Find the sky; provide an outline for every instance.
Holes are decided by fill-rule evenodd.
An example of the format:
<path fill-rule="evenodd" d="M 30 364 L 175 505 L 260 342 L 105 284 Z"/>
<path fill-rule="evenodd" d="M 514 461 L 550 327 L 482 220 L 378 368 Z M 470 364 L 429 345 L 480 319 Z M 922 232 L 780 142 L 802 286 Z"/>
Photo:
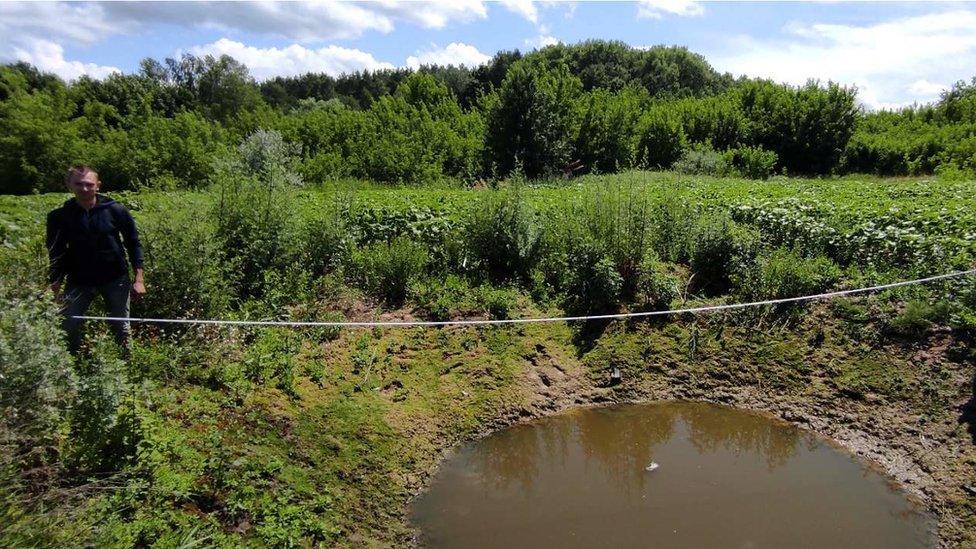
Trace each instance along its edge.
<path fill-rule="evenodd" d="M 516 0 L 493 1 L 469 0 L 401 2 L 386 0 L 373 2 L 0 2 L 0 62 L 26 61 L 69 80 L 85 74 L 100 79 L 115 71 L 136 72 L 143 57 L 162 59 L 183 54 L 229 54 L 247 65 L 257 80 L 319 71 L 334 75 L 358 70 L 417 66 L 425 63 L 479 65 L 501 50 L 519 49 L 524 52 L 558 42 L 572 44 L 588 39 L 620 40 L 632 46 L 680 45 L 700 54 L 718 71 L 800 85 L 813 78 L 857 87 L 859 101 L 870 110 L 936 101 L 941 91 L 956 82 L 976 77 L 976 2 L 708 2 L 688 0 L 644 0 L 633 2 L 567 2 Z"/>

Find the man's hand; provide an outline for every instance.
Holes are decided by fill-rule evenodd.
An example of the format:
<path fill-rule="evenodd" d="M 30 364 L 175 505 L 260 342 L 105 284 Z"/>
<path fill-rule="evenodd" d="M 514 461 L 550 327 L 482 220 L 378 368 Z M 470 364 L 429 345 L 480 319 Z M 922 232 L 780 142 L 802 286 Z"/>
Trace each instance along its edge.
<path fill-rule="evenodd" d="M 143 269 L 135 269 L 135 279 L 132 285 L 131 292 L 134 298 L 138 298 L 146 294 L 146 290 L 143 278 Z"/>

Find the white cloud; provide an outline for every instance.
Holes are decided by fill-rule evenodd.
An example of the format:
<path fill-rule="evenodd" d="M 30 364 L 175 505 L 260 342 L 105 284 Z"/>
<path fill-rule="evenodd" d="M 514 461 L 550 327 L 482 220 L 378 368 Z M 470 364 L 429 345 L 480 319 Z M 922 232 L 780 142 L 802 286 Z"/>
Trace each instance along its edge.
<path fill-rule="evenodd" d="M 280 37 L 304 43 L 357 37 L 368 31 L 391 32 L 397 22 L 405 22 L 427 28 L 442 28 L 455 21 L 467 21 L 487 18 L 487 8 L 482 0 L 434 0 L 411 2 L 384 1 L 362 2 L 337 0 L 333 1 L 269 2 L 106 2 L 102 3 L 32 2 L 3 3 L 0 13 L 0 33 L 7 37 L 15 35 L 48 39 L 55 37 L 88 43 L 93 43 L 117 34 L 133 33 L 152 25 L 169 24 L 187 28 L 210 28 L 228 32 L 237 31 Z"/>
<path fill-rule="evenodd" d="M 423 65 L 435 64 L 440 65 L 463 65 L 469 67 L 475 67 L 489 61 L 491 57 L 481 52 L 474 46 L 462 43 L 456 42 L 450 44 L 444 48 L 430 50 L 421 52 L 414 56 L 409 56 L 406 60 L 406 66 L 412 69 L 416 69 Z"/>
<path fill-rule="evenodd" d="M 701 3 L 696 0 L 640 0 L 638 7 L 638 17 L 660 19 L 664 15 L 691 16 L 696 16 L 704 14 L 705 10 Z"/>
<path fill-rule="evenodd" d="M 340 1 L 264 2 L 111 2 L 103 4 L 109 18 L 148 24 L 169 23 L 182 26 L 205 26 L 227 31 L 242 31 L 285 38 L 303 43 L 357 37 L 368 31 L 391 32 L 397 21 L 404 21 L 426 28 L 442 28 L 454 20 L 463 21 L 487 17 L 487 10 L 482 0 L 400 2 L 354 2 Z"/>
<path fill-rule="evenodd" d="M 58 44 L 45 40 L 29 39 L 21 46 L 14 47 L 10 60 L 16 60 L 28 62 L 44 72 L 51 72 L 66 80 L 72 80 L 84 75 L 99 79 L 104 78 L 115 72 L 122 72 L 119 68 L 75 61 L 69 61 L 64 58 L 64 49 Z"/>
<path fill-rule="evenodd" d="M 526 46 L 534 49 L 540 49 L 551 45 L 555 45 L 561 43 L 560 39 L 547 35 L 541 35 L 534 38 L 525 40 L 524 42 Z"/>
<path fill-rule="evenodd" d="M 20 2 L 0 3 L 0 61 L 26 61 L 67 78 L 73 78 L 83 74 L 102 76 L 118 69 L 64 59 L 64 48 L 56 42 L 89 45 L 109 39 L 115 35 L 141 32 L 155 25 L 168 24 L 185 28 L 219 29 L 228 33 L 243 32 L 284 38 L 304 44 L 359 36 L 368 31 L 391 33 L 397 23 L 404 22 L 426 28 L 442 28 L 453 22 L 486 18 L 487 10 L 483 0 L 433 0 L 413 2 L 382 1 L 358 2 L 340 1 L 264 2 Z M 284 48 L 256 49 L 228 40 L 221 40 L 194 50 L 214 54 L 227 53 L 245 62 L 256 76 L 311 70 L 333 73 L 355 70 L 393 67 L 374 59 L 369 53 L 335 46 L 313 49 L 294 45 Z"/>
<path fill-rule="evenodd" d="M 794 84 L 801 84 L 810 78 L 857 85 L 861 102 L 873 108 L 897 106 L 930 99 L 930 90 L 912 89 L 912 82 L 953 81 L 963 74 L 968 75 L 976 63 L 976 12 L 960 10 L 951 12 L 911 17 L 866 26 L 812 23 L 797 23 L 786 26 L 787 38 L 776 40 L 758 40 L 748 37 L 737 37 L 720 51 L 706 56 L 718 70 L 763 77 Z"/>
<path fill-rule="evenodd" d="M 909 87 L 908 92 L 916 96 L 933 97 L 937 97 L 943 90 L 947 89 L 947 86 L 940 84 L 930 82 L 924 79 L 914 81 Z"/>
<path fill-rule="evenodd" d="M 31 2 L 12 2 L 0 4 L 0 41 L 5 45 L 11 43 L 27 43 L 31 40 L 50 40 L 55 38 L 76 43 L 91 44 L 106 38 L 111 35 L 135 30 L 131 23 L 119 21 L 113 23 L 105 17 L 104 9 L 99 4 Z"/>
<path fill-rule="evenodd" d="M 520 15 L 535 25 L 538 21 L 538 11 L 535 4 L 532 0 L 501 0 L 500 2 L 504 7 L 510 11 Z"/>
<path fill-rule="evenodd" d="M 574 1 L 572 2 L 566 2 L 567 9 L 563 16 L 567 19 L 571 19 L 574 17 L 578 3 Z"/>
<path fill-rule="evenodd" d="M 377 60 L 370 54 L 360 50 L 343 48 L 333 45 L 316 49 L 312 49 L 296 44 L 281 48 L 259 48 L 246 45 L 242 43 L 223 38 L 213 43 L 189 48 L 188 52 L 198 56 L 210 55 L 219 56 L 224 54 L 229 55 L 246 65 L 256 79 L 263 80 L 279 76 L 293 76 L 313 72 L 322 72 L 335 76 L 340 74 L 364 70 L 392 69 L 395 65 Z"/>

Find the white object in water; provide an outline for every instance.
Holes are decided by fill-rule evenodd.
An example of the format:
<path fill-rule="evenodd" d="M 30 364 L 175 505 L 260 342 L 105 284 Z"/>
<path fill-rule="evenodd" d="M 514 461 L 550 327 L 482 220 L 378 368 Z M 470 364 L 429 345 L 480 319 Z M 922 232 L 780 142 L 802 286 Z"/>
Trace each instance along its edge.
<path fill-rule="evenodd" d="M 656 470 L 659 466 L 660 465 L 653 461 L 644 469 L 649 472 Z"/>

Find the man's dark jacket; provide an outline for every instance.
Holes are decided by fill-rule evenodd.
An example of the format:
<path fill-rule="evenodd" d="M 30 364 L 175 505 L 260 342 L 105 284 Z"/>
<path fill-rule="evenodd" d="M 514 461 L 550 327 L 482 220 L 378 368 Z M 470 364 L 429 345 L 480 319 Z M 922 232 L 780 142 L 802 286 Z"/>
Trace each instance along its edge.
<path fill-rule="evenodd" d="M 86 212 L 73 197 L 61 207 L 49 213 L 47 219 L 47 246 L 50 262 L 50 282 L 57 282 L 67 277 L 70 284 L 85 286 L 98 286 L 115 280 L 129 273 L 125 251 L 133 268 L 143 268 L 142 250 L 134 220 L 125 207 L 105 195 L 97 195 L 96 205 Z"/>

